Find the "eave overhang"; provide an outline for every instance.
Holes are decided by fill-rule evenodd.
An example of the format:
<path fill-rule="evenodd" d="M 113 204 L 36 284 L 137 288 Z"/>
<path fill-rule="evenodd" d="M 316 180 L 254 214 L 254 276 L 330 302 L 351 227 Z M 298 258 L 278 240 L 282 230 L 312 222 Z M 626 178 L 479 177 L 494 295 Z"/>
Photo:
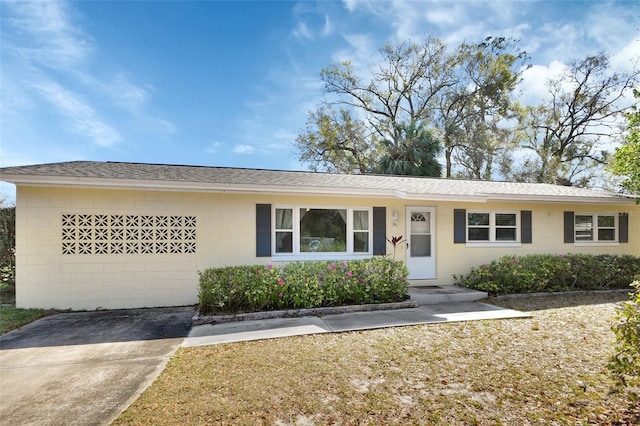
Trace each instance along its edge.
<path fill-rule="evenodd" d="M 74 176 L 51 176 L 6 174 L 2 173 L 0 178 L 4 181 L 20 186 L 80 188 L 184 192 L 294 195 L 301 196 L 308 195 L 368 198 L 384 198 L 421 201 L 441 201 L 482 203 L 491 202 L 514 202 L 518 203 L 529 202 L 551 203 L 635 205 L 637 197 L 622 195 L 618 197 L 604 196 L 600 197 L 496 193 L 443 194 L 435 193 L 416 193 L 389 189 L 334 187 L 294 185 L 281 185 L 226 183 L 214 182 L 153 180 L 101 178 Z"/>

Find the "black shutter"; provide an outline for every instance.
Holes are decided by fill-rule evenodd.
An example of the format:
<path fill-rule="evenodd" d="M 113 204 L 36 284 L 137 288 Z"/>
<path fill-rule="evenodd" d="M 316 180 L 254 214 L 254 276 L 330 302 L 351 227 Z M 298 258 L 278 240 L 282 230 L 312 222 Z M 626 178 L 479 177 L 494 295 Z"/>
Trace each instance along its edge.
<path fill-rule="evenodd" d="M 526 244 L 532 244 L 532 211 L 525 211 L 524 209 L 521 213 L 521 243 Z"/>
<path fill-rule="evenodd" d="M 620 213 L 619 216 L 619 224 L 618 222 L 619 230 L 619 236 L 618 241 L 621 243 L 628 243 L 628 213 Z"/>
<path fill-rule="evenodd" d="M 373 207 L 373 255 L 386 255 L 386 207 Z"/>
<path fill-rule="evenodd" d="M 454 243 L 466 243 L 466 209 L 454 209 Z"/>
<path fill-rule="evenodd" d="M 256 204 L 256 257 L 266 257 L 271 256 L 271 204 Z"/>
<path fill-rule="evenodd" d="M 570 211 L 564 211 L 564 243 L 574 243 L 574 212 Z"/>

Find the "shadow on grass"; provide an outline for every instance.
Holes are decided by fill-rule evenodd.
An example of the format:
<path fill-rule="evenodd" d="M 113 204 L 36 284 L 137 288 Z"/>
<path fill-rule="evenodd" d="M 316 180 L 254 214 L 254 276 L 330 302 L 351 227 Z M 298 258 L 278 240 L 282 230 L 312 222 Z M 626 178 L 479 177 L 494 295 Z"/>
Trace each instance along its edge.
<path fill-rule="evenodd" d="M 624 302 L 630 299 L 629 295 L 633 289 L 630 286 L 628 290 L 588 291 L 538 294 L 524 295 L 511 295 L 494 297 L 485 300 L 486 303 L 492 304 L 506 308 L 527 311 L 539 311 L 553 309 L 567 308 L 581 306 Z"/>

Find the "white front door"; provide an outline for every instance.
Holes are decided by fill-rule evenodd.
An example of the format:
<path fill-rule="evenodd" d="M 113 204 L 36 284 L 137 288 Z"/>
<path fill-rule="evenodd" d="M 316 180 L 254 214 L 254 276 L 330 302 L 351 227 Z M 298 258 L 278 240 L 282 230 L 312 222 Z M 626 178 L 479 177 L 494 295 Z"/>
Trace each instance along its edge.
<path fill-rule="evenodd" d="M 406 221 L 407 227 L 406 231 L 407 239 L 406 264 L 409 271 L 409 279 L 436 279 L 435 246 L 435 207 L 407 207 L 406 212 Z"/>

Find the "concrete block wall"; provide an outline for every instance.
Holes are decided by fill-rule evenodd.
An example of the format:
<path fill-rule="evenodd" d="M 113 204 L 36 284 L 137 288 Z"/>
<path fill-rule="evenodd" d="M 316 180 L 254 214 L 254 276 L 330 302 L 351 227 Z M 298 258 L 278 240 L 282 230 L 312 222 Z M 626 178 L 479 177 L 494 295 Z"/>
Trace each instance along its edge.
<path fill-rule="evenodd" d="M 453 274 L 463 274 L 473 267 L 505 255 L 522 255 L 532 253 L 600 253 L 640 255 L 640 205 L 612 206 L 562 205 L 550 203 L 508 203 L 437 202 L 359 197 L 271 195 L 265 194 L 229 194 L 134 190 L 54 188 L 18 186 L 16 203 L 17 213 L 16 230 L 17 306 L 27 308 L 32 307 L 66 309 L 110 309 L 197 304 L 198 286 L 198 272 L 209 267 L 276 262 L 278 258 L 256 257 L 255 204 L 306 205 L 324 207 L 364 207 L 383 206 L 387 208 L 387 237 L 406 235 L 406 206 L 436 207 L 436 242 L 435 246 L 437 279 L 429 281 L 434 285 L 453 284 Z M 192 216 L 196 218 L 196 253 L 102 254 L 63 254 L 62 220 L 63 214 L 106 215 Z M 484 210 L 532 211 L 533 244 L 522 244 L 515 247 L 493 246 L 477 246 L 453 243 L 453 211 L 457 208 Z M 629 216 L 629 244 L 596 245 L 564 244 L 563 239 L 563 211 L 568 210 L 579 212 L 600 212 L 627 212 Z M 404 260 L 406 253 L 405 245 L 400 245 L 395 254 L 397 260 Z M 394 226 L 392 216 L 394 209 L 400 213 L 398 223 Z M 393 256 L 392 247 L 388 245 L 388 255 Z"/>

